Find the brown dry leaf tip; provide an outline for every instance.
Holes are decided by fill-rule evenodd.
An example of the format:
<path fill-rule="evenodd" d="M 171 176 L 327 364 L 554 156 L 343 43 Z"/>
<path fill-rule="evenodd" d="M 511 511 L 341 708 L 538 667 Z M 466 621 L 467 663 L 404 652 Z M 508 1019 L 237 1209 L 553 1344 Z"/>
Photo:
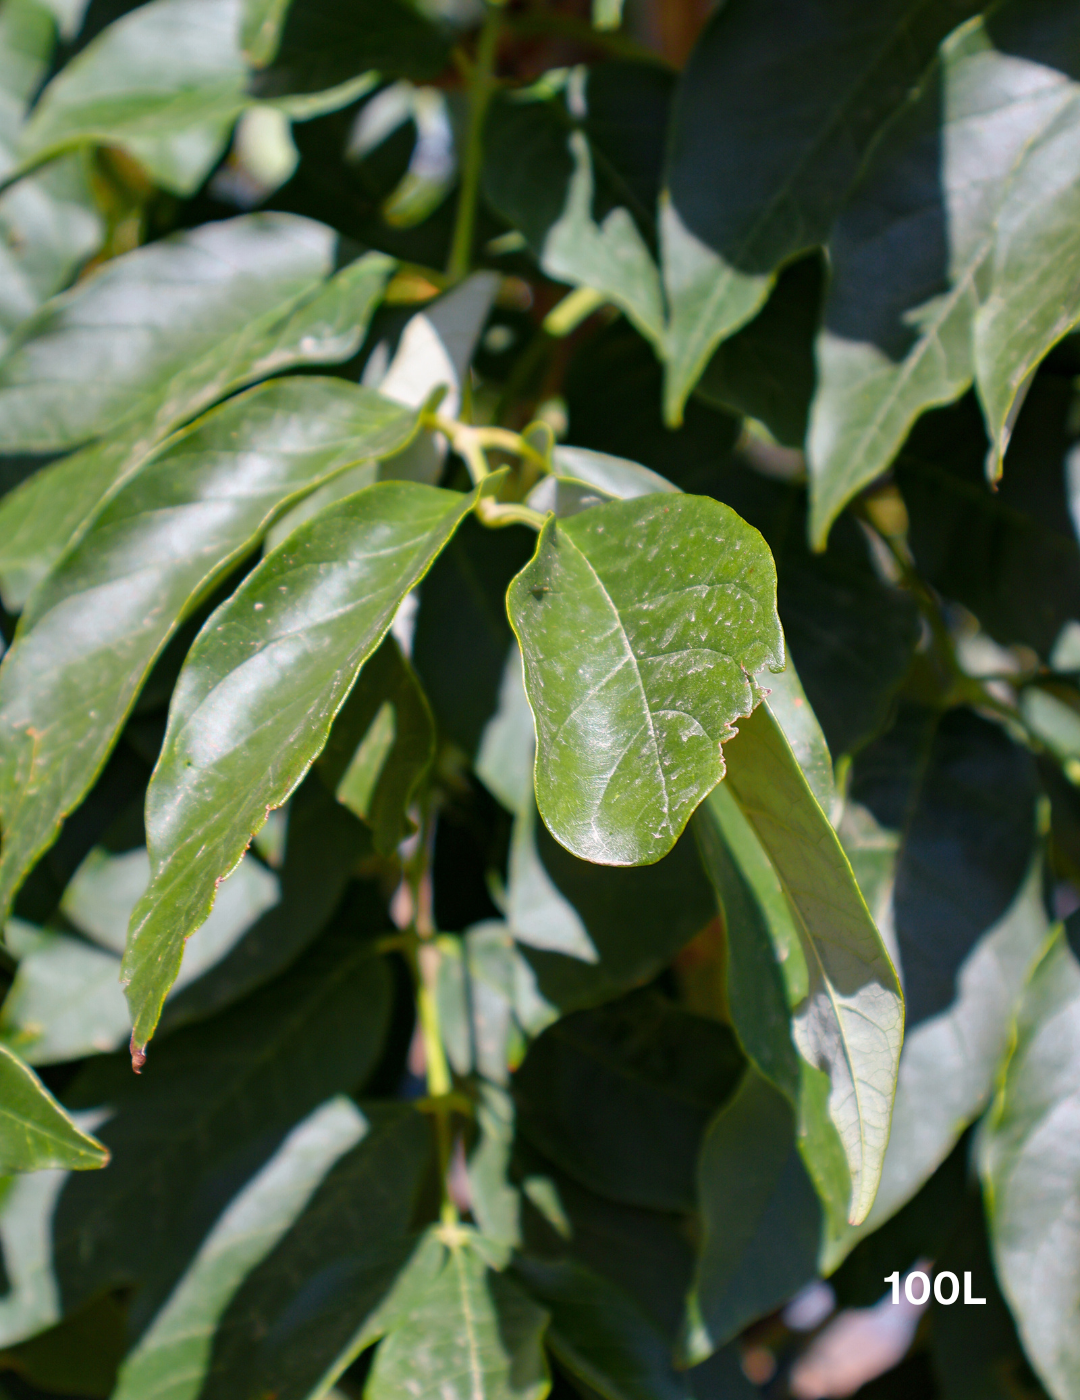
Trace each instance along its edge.
<path fill-rule="evenodd" d="M 137 1074 L 140 1074 L 147 1057 L 145 1049 L 136 1045 L 134 1032 L 133 1031 L 129 1045 L 133 1071 Z"/>

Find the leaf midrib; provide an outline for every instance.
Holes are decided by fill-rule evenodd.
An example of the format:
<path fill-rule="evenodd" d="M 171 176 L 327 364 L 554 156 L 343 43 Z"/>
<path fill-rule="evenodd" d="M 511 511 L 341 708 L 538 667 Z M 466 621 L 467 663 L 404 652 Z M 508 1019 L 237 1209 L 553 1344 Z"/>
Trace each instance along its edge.
<path fill-rule="evenodd" d="M 623 641 L 627 658 L 631 665 L 644 711 L 658 777 L 663 797 L 665 827 L 671 831 L 670 797 L 660 758 L 660 750 L 651 708 L 642 678 L 639 665 L 619 610 L 594 566 L 570 534 L 564 530 L 559 530 L 559 534 L 567 541 L 586 567 L 616 623 L 616 631 Z M 627 751 L 626 749 L 605 781 L 604 794 Z"/>

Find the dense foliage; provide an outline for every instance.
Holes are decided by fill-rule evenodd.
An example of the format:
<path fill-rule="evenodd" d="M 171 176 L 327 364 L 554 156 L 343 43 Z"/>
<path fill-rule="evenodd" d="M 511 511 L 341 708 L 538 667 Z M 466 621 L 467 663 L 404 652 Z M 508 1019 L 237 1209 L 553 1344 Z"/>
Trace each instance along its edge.
<path fill-rule="evenodd" d="M 921 1397 L 1080 1400 L 1080 962 L 1080 492 L 1080 4 L 1065 0 L 723 0 L 716 6 L 548 0 L 147 0 L 0 0 L 0 919 L 5 921 L 0 1049 L 0 1389 L 125 1400 L 313 1400 L 328 1393 L 449 1400 L 738 1400 L 758 1393 Z M 829 1307 L 866 1308 L 883 1297 L 900 1335 L 880 1381 L 826 1379 Z M 916 1267 L 964 1278 L 984 1304 L 889 1310 L 887 1277 Z"/>

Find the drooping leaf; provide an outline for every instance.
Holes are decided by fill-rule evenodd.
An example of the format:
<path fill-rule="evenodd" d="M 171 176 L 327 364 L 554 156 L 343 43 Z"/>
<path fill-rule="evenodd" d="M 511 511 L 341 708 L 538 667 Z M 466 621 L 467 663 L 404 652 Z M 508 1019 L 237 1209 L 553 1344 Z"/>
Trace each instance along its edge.
<path fill-rule="evenodd" d="M 32 325 L 42 331 L 42 344 L 31 336 L 0 363 L 0 401 L 6 397 L 12 436 L 0 441 L 3 450 L 73 446 L 100 431 L 111 435 L 36 473 L 0 504 L 0 580 L 6 605 L 17 611 L 103 499 L 141 465 L 167 433 L 232 389 L 300 362 L 333 362 L 355 351 L 391 267 L 381 255 L 366 255 L 320 286 L 333 257 L 330 230 L 289 216 L 263 215 L 200 229 L 177 249 L 169 240 L 115 261 L 88 285 L 46 309 Z M 87 383 L 76 398 L 55 382 L 52 356 L 73 360 L 82 379 L 88 359 L 117 365 L 117 373 Z M 153 352 L 136 351 L 122 322 L 131 318 L 131 300 L 141 306 Z M 164 306 L 171 334 L 162 341 L 149 330 Z M 90 334 L 102 344 L 87 349 Z"/>
<path fill-rule="evenodd" d="M 1031 977 L 1018 1012 L 1014 1048 L 982 1140 L 982 1165 L 997 1275 L 1014 1316 L 1029 1359 L 1050 1393 L 1061 1400 L 1071 1400 L 1078 1392 L 1080 1341 L 1075 1322 L 1080 1305 L 1080 1251 L 1076 1246 L 1080 1208 L 1080 1158 L 1075 1125 L 1080 1098 L 1080 968 L 1060 931 Z"/>
<path fill-rule="evenodd" d="M 341 802 L 372 828 L 376 850 L 389 856 L 413 827 L 407 813 L 418 786 L 434 759 L 435 739 L 432 714 L 418 681 L 395 638 L 387 638 L 365 667 L 333 727 L 319 768 Z"/>
<path fill-rule="evenodd" d="M 639 993 L 601 1008 L 561 1019 L 536 1040 L 513 1079 L 519 1129 L 540 1151 L 585 1186 L 612 1199 L 657 1210 L 691 1211 L 695 1203 L 695 1171 L 699 1147 L 710 1117 L 734 1089 L 744 1063 L 729 1028 L 683 1012 L 653 994 Z"/>
<path fill-rule="evenodd" d="M 908 1030 L 948 1007 L 955 996 L 957 972 L 980 936 L 999 921 L 1015 900 L 1035 855 L 1038 780 L 1033 759 L 998 726 L 963 708 L 941 713 L 905 705 L 894 727 L 857 757 L 851 774 L 850 796 L 867 806 L 882 825 L 900 833 L 893 897 L 894 922 L 903 976 Z"/>
<path fill-rule="evenodd" d="M 100 1057 L 86 1066 L 67 1092 L 67 1101 L 81 1108 L 111 1108 L 110 1120 L 98 1131 L 113 1155 L 111 1165 L 88 1193 L 81 1177 L 65 1182 L 52 1223 L 53 1265 L 65 1309 L 120 1281 L 143 1286 L 138 1303 L 144 1323 L 165 1299 L 233 1193 L 260 1168 L 287 1132 L 330 1096 L 359 1088 L 370 1074 L 381 1053 L 391 1007 L 391 978 L 368 940 L 358 939 L 351 929 L 329 933 L 290 972 L 218 1018 L 177 1031 L 163 1041 L 151 1070 L 141 1080 L 132 1075 L 128 1056 Z M 203 1196 L 206 1181 L 217 1179 L 220 1191 Z"/>
<path fill-rule="evenodd" d="M 0 859 L 0 909 L 95 780 L 156 657 L 185 615 L 237 558 L 255 545 L 272 518 L 290 499 L 353 462 L 399 450 L 415 432 L 416 415 L 344 381 L 309 377 L 273 381 L 223 405 L 177 438 L 116 494 L 34 597 L 0 675 L 0 817 L 6 837 Z"/>
<path fill-rule="evenodd" d="M 1042 899 L 1040 872 L 1036 864 L 1011 909 L 979 939 L 958 970 L 956 995 L 949 1006 L 908 1032 L 901 1055 L 890 1140 L 873 1209 L 861 1229 L 844 1234 L 829 1256 L 829 1267 L 864 1236 L 879 1228 L 909 1201 L 946 1158 L 965 1128 L 979 1116 L 990 1100 L 999 1068 L 1006 1053 L 1012 1018 L 1025 979 L 1044 942 L 1049 926 Z"/>
<path fill-rule="evenodd" d="M 367 1129 L 355 1147 L 336 1162 L 288 1230 L 245 1277 L 219 1318 L 197 1395 L 203 1400 L 255 1400 L 271 1388 L 281 1400 L 306 1400 L 318 1387 L 331 1383 L 379 1333 L 376 1318 L 418 1245 L 412 1231 L 432 1146 L 430 1130 L 421 1115 L 405 1105 L 365 1104 L 361 1118 Z"/>
<path fill-rule="evenodd" d="M 544 526 L 533 562 L 511 584 L 507 605 L 523 653 L 527 690 L 537 723 L 537 803 L 548 827 L 571 852 L 587 860 L 623 865 L 653 862 L 671 849 L 697 804 L 724 772 L 719 744 L 730 736 L 732 720 L 749 713 L 757 698 L 748 674 L 783 664 L 783 644 L 775 609 L 775 577 L 771 557 L 761 538 L 730 509 L 703 498 L 664 495 L 608 504 Z"/>
<path fill-rule="evenodd" d="M 134 913 L 123 967 L 134 1024 L 133 1053 L 140 1055 L 156 1025 L 165 996 L 179 968 L 184 941 L 210 913 L 217 883 L 233 867 L 270 810 L 287 800 L 325 744 L 331 724 L 364 664 L 388 631 L 400 601 L 420 579 L 478 498 L 408 482 L 376 483 L 315 517 L 272 552 L 207 623 L 184 665 L 171 706 L 169 727 L 147 801 L 147 834 L 152 863 L 151 885 Z M 223 744 L 222 723 L 233 738 Z"/>
<path fill-rule="evenodd" d="M 548 1317 L 509 1276 L 491 1270 L 469 1232 L 460 1228 L 443 1244 L 437 1235 L 429 1236 L 432 1272 L 395 1310 L 388 1333 L 378 1347 L 365 1393 L 373 1400 L 391 1400 L 404 1392 L 423 1400 L 542 1400 L 551 1385 L 540 1340 Z"/>
<path fill-rule="evenodd" d="M 903 1001 L 898 980 L 835 833 L 818 806 L 781 730 L 764 705 L 745 721 L 729 749 L 726 782 L 774 868 L 789 905 L 806 970 L 805 991 L 796 980 L 789 983 L 793 1038 L 805 1065 L 828 1076 L 827 1103 L 820 1104 L 839 1136 L 852 1182 L 848 1217 L 853 1224 L 863 1220 L 873 1203 L 887 1143 L 903 1026 Z M 825 1086 L 811 1076 L 811 1096 L 816 1098 Z"/>
<path fill-rule="evenodd" d="M 751 1068 L 730 1103 L 720 1110 L 708 1128 L 699 1164 L 699 1187 L 704 1230 L 696 1276 L 690 1296 L 682 1352 L 689 1361 L 702 1361 L 750 1322 L 775 1310 L 815 1276 L 822 1225 L 822 1211 L 796 1146 L 795 1117 L 789 1100 Z"/>
<path fill-rule="evenodd" d="M 778 266 L 802 251 L 824 242 L 870 151 L 932 61 L 939 41 L 978 7 L 960 0 L 928 6 L 921 0 L 891 0 L 868 9 L 850 0 L 835 0 L 810 10 L 795 2 L 764 8 L 747 1 L 718 9 L 703 32 L 676 89 L 668 170 L 669 200 L 662 214 L 664 283 L 671 312 L 664 346 L 667 367 L 666 410 L 670 421 L 679 422 L 685 401 L 718 343 L 744 324 L 764 302 Z"/>
<path fill-rule="evenodd" d="M 1042 221 L 1041 197 L 1052 196 L 1045 176 L 1027 168 L 1076 95 L 1076 83 L 1031 52 L 1050 41 L 1064 53 L 1070 45 L 1057 5 L 1013 3 L 984 23 L 963 27 L 947 41 L 914 106 L 885 138 L 847 210 L 841 216 L 830 244 L 832 280 L 818 355 L 820 386 L 814 405 L 809 449 L 813 502 L 810 535 L 819 546 L 843 503 L 887 468 L 917 416 L 928 407 L 953 401 L 970 386 L 980 356 L 996 355 L 1001 363 L 978 376 L 1012 377 L 992 390 L 1001 403 L 988 410 L 999 454 L 1004 448 L 1003 428 L 1017 390 L 1057 335 L 1041 342 L 1031 323 L 1025 333 L 1034 337 L 1025 355 L 1014 337 L 1007 347 L 986 319 L 1011 314 L 998 305 L 1019 275 L 997 267 L 1007 255 L 999 246 L 1017 198 Z M 1061 292 L 1048 291 L 1046 308 L 1037 313 L 1047 323 L 1062 314 Z M 1031 314 L 1031 291 L 1024 291 L 1024 316 Z M 1068 152 L 1056 148 L 1052 158 L 1058 167 Z M 1040 271 L 1039 299 L 1047 281 Z M 1054 266 L 1067 278 L 1063 259 Z"/>
<path fill-rule="evenodd" d="M 109 1159 L 109 1152 L 99 1141 L 80 1130 L 31 1070 L 6 1046 L 0 1044 L 0 1170 L 5 1174 L 29 1172 L 52 1168 L 82 1171 L 105 1166 Z"/>

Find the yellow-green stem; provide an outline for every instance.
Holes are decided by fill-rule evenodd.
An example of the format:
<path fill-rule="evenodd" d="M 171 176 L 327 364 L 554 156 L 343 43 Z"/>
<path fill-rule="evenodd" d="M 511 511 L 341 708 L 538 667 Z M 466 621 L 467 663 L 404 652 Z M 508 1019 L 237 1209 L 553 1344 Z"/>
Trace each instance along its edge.
<path fill-rule="evenodd" d="M 455 283 L 467 275 L 471 267 L 483 156 L 483 131 L 489 106 L 495 87 L 493 80 L 496 52 L 503 19 L 500 6 L 489 1 L 478 43 L 476 60 L 469 74 L 468 123 L 455 224 L 447 269 L 450 280 Z"/>

